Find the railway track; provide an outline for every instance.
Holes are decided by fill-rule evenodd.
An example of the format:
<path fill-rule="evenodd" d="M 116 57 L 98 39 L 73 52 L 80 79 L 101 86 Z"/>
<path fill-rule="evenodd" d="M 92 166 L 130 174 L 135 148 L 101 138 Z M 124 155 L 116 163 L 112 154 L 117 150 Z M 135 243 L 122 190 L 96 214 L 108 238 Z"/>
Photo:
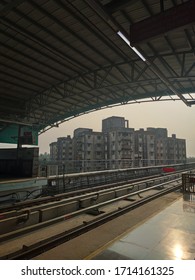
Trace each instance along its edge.
<path fill-rule="evenodd" d="M 159 183 L 165 183 L 170 180 L 180 178 L 182 174 L 176 173 L 167 176 L 163 176 L 137 181 L 139 182 L 121 184 L 119 186 L 115 184 L 110 185 L 102 186 L 96 189 L 85 190 L 85 192 L 81 192 L 77 193 L 73 192 L 67 196 L 61 196 L 61 199 L 55 197 L 55 201 L 50 201 L 46 200 L 41 204 L 34 201 L 34 203 L 31 202 L 30 207 L 23 207 L 25 206 L 29 206 L 29 204 L 23 204 L 22 208 L 18 210 L 12 207 L 10 211 L 1 212 L 0 217 L 0 240 L 7 239 L 12 237 L 18 235 L 44 227 L 50 225 L 51 223 L 58 222 L 65 219 L 66 216 L 70 217 L 75 213 L 85 212 L 85 210 L 89 208 L 97 205 L 102 202 L 104 203 L 108 203 L 113 200 L 117 201 L 130 194 L 137 191 L 148 189 L 148 187 L 152 186 Z"/>
<path fill-rule="evenodd" d="M 41 193 L 39 199 L 37 196 L 33 198 L 33 193 L 26 192 L 26 197 L 24 197 L 24 193 L 16 192 L 13 193 L 14 197 L 9 197 L 8 201 L 4 200 L 0 205 L 0 213 L 30 207 L 34 204 L 40 204 L 62 199 L 71 196 L 96 190 L 97 191 L 102 189 L 100 188 L 108 188 L 114 186 L 121 185 L 125 183 L 132 183 L 144 178 L 147 179 L 155 177 L 162 175 L 166 175 L 167 170 L 174 170 L 177 172 L 184 172 L 194 168 L 194 164 L 175 164 L 170 167 L 164 166 L 157 166 L 122 169 L 111 170 L 107 170 L 92 172 L 86 172 L 71 174 L 66 174 L 51 176 L 47 177 L 47 186 L 44 186 Z"/>
<path fill-rule="evenodd" d="M 171 179 L 171 177 L 169 181 L 157 183 L 157 178 L 154 184 L 150 186 L 152 180 L 146 180 L 147 187 L 137 189 L 132 192 L 132 185 L 120 187 L 116 190 L 116 186 L 114 191 L 122 191 L 122 187 L 127 189 L 131 188 L 131 192 L 122 195 L 105 201 L 94 203 L 82 209 L 82 208 L 72 212 L 40 224 L 44 227 L 58 222 L 67 220 L 80 215 L 83 213 L 88 213 L 91 211 L 99 212 L 99 216 L 94 216 L 91 220 L 87 222 L 83 222 L 79 225 L 70 229 L 50 237 L 38 242 L 36 242 L 32 245 L 23 244 L 22 248 L 13 253 L 1 256 L 0 259 L 30 259 L 54 247 L 88 231 L 121 215 L 139 206 L 165 194 L 172 191 L 179 190 L 181 186 L 181 176 L 177 173 L 177 178 Z M 117 202 L 125 201 L 127 202 L 126 206 L 117 204 L 117 207 L 111 211 L 100 211 L 104 208 Z M 8 239 L 14 236 L 13 232 L 7 235 Z M 0 241 L 5 240 L 5 235 L 0 237 Z M 22 230 L 16 232 L 18 235 L 22 234 Z M 23 228 L 23 233 L 28 231 Z M 41 228 L 36 225 L 36 229 Z M 32 230 L 32 227 L 27 230 Z M 163 178 L 158 178 L 159 180 Z M 143 184 L 143 181 L 140 182 Z M 136 197 L 136 200 L 133 199 Z"/>
<path fill-rule="evenodd" d="M 92 187 L 82 188 L 78 190 L 71 191 L 59 194 L 42 197 L 34 199 L 29 199 L 26 201 L 24 201 L 13 203 L 9 206 L 1 206 L 0 209 L 0 213 L 16 210 L 20 210 L 26 208 L 32 207 L 36 205 L 39 205 L 57 201 L 68 198 L 76 196 L 85 194 L 87 193 L 99 191 L 111 188 L 117 186 L 121 186 L 125 184 L 132 184 L 140 181 L 141 180 L 148 180 L 153 179 L 159 177 L 159 175 L 155 175 L 153 176 L 149 176 L 137 179 L 132 179 L 119 182 L 110 183 L 99 186 Z"/>
<path fill-rule="evenodd" d="M 111 183 L 105 184 L 98 186 L 92 187 L 82 188 L 78 190 L 70 191 L 64 193 L 58 194 L 51 196 L 42 197 L 34 199 L 27 199 L 29 200 L 13 203 L 11 204 L 13 205 L 6 206 L 4 205 L 0 206 L 0 216 L 2 212 L 7 212 L 16 210 L 16 211 L 35 206 L 40 205 L 40 206 L 44 204 L 53 202 L 58 201 L 72 197 L 82 195 L 89 193 L 96 192 L 103 190 L 109 189 L 115 187 L 122 186 L 128 184 L 135 184 L 140 182 L 141 181 L 145 182 L 147 180 L 152 180 L 156 178 L 157 178 L 157 180 L 162 176 L 162 178 L 166 179 L 166 177 L 169 181 L 169 177 L 178 174 L 179 174 L 180 177 L 181 171 L 176 171 L 178 172 L 175 172 L 170 175 L 163 175 L 165 176 L 160 175 L 160 174 L 156 175 L 152 175 L 134 179 L 125 180 L 118 182 Z"/>

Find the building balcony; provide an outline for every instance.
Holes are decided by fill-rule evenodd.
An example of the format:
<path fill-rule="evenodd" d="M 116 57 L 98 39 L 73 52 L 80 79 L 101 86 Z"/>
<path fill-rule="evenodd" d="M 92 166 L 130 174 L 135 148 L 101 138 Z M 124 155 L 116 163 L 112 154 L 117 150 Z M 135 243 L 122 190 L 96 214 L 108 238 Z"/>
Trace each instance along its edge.
<path fill-rule="evenodd" d="M 122 161 L 123 159 L 127 159 L 131 160 L 131 155 L 125 154 L 127 155 L 122 155 L 121 157 Z"/>
<path fill-rule="evenodd" d="M 124 145 L 126 144 L 122 145 L 121 146 L 121 150 L 132 150 L 132 147 L 129 145 Z"/>

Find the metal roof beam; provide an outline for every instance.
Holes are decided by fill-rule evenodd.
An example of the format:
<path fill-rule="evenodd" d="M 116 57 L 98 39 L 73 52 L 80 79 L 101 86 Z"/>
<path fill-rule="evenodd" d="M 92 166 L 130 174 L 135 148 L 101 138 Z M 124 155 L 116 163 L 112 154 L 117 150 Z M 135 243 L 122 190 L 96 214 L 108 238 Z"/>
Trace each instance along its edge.
<path fill-rule="evenodd" d="M 16 8 L 16 7 L 24 2 L 27 2 L 27 0 L 14 0 L 12 1 L 4 6 L 4 7 L 0 9 L 0 17 L 4 17 L 5 16 L 14 8 Z"/>
<path fill-rule="evenodd" d="M 45 53 L 34 48 L 28 44 L 21 40 L 14 38 L 15 41 L 16 40 L 20 45 L 20 43 L 30 49 L 34 51 L 40 55 L 42 55 L 48 59 L 48 58 L 56 62 L 56 61 L 47 56 Z M 33 61 L 35 61 L 39 64 L 41 64 L 49 69 L 51 69 L 56 72 L 64 76 L 64 73 L 55 68 L 50 64 L 45 63 L 38 59 L 34 58 L 33 57 Z M 32 60 L 32 57 L 28 55 L 23 52 L 16 50 L 18 49 L 12 48 L 10 46 L 3 43 L 0 44 L 4 46 L 4 47 L 10 49 L 14 52 L 16 52 L 23 56 L 28 58 L 28 59 Z M 10 35 L 9 35 L 1 30 L 0 32 L 7 36 L 8 38 L 13 39 L 13 37 Z M 60 65 L 60 62 L 59 63 Z"/>
<path fill-rule="evenodd" d="M 22 75 L 28 76 L 28 77 L 36 79 L 38 82 L 39 80 L 41 84 L 42 83 L 47 84 L 46 80 L 41 79 L 38 75 L 36 77 L 34 74 L 30 74 L 26 71 L 22 71 L 17 68 L 9 65 L 9 69 L 10 69 L 15 72 L 18 73 L 20 73 Z M 8 66 L 5 64 L 1 62 L 1 65 L 6 69 L 8 69 Z"/>
<path fill-rule="evenodd" d="M 121 10 L 127 7 L 131 4 L 133 4 L 137 2 L 137 0 L 112 0 L 112 1 L 108 3 L 105 5 L 104 6 L 108 12 L 112 14 L 113 13 L 119 10 Z"/>
<path fill-rule="evenodd" d="M 151 17 L 153 15 L 152 11 L 150 7 L 146 1 L 144 0 L 142 0 L 142 2 L 145 8 L 150 15 Z"/>
<path fill-rule="evenodd" d="M 70 34 L 75 36 L 77 40 L 79 40 L 90 48 L 93 49 L 94 49 L 94 45 L 93 47 L 82 38 L 84 37 L 79 36 L 77 33 L 73 32 L 70 28 L 66 26 L 55 17 L 47 12 L 33 1 L 31 1 L 32 6 L 36 9 L 40 11 L 44 16 L 49 18 L 52 22 L 54 22 L 58 25 L 64 30 L 66 30 Z M 68 46 L 69 48 L 74 50 L 74 51 L 94 65 L 98 66 L 98 65 L 97 61 L 96 61 L 80 51 L 78 48 L 75 48 L 65 40 L 63 40 L 56 35 L 51 32 L 52 31 L 44 30 L 47 32 L 55 38 L 60 41 L 64 44 Z M 72 57 L 71 56 L 71 60 L 75 62 L 76 65 L 79 65 L 79 62 L 77 61 Z M 37 23 L 33 21 L 33 25 Z M 83 66 L 80 62 L 80 66 L 83 67 Z M 29 19 L 27 20 L 31 20 L 31 21 L 33 20 Z M 40 29 L 40 25 L 39 23 L 39 27 Z M 55 2 L 58 3 L 58 1 Z M 102 56 L 104 55 L 102 54 L 101 54 Z M 42 25 L 41 27 L 43 28 Z M 69 58 L 70 60 L 70 57 Z"/>
<path fill-rule="evenodd" d="M 152 44 L 153 43 L 149 42 L 147 44 L 153 52 L 156 58 L 160 59 L 159 60 L 166 69 L 166 71 L 168 71 L 171 76 L 174 75 L 177 77 L 178 76 L 174 69 L 172 68 L 162 56 L 158 55 L 158 54 L 156 50 Z"/>
<path fill-rule="evenodd" d="M 188 106 L 190 106 L 190 105 L 183 95 L 180 93 L 178 91 L 170 82 L 158 68 L 153 62 L 148 62 L 151 67 L 151 69 L 161 80 L 168 88 L 169 89 L 176 95 Z"/>
<path fill-rule="evenodd" d="M 191 37 L 189 33 L 189 30 L 185 29 L 184 31 L 189 45 L 195 55 L 195 47 L 193 46 L 193 42 Z M 194 30 L 193 31 L 194 33 Z"/>
<path fill-rule="evenodd" d="M 28 91 L 32 92 L 32 89 L 24 86 L 20 84 L 16 83 L 18 82 L 14 82 L 6 80 L 5 80 L 2 78 L 1 77 L 0 82 L 6 83 L 4 84 L 14 85 L 12 86 L 17 87 L 21 90 L 22 89 L 26 90 L 25 91 L 27 96 L 28 93 L 26 91 Z"/>
<path fill-rule="evenodd" d="M 177 60 L 180 66 L 182 66 L 182 63 L 178 55 L 176 54 L 171 42 L 168 36 L 166 34 L 164 37 L 166 41 L 171 49 Z"/>
<path fill-rule="evenodd" d="M 96 37 L 102 41 L 107 47 L 112 49 L 112 51 L 124 60 L 128 59 L 127 58 L 127 55 L 120 49 L 115 45 L 113 41 L 111 41 L 109 37 L 108 37 L 92 22 L 82 14 L 81 13 L 75 5 L 74 7 L 72 1 L 67 0 L 68 4 L 75 8 L 76 13 L 73 13 L 68 7 L 64 7 L 64 3 L 63 6 L 72 16 L 78 20 L 80 20 L 81 24 L 82 25 L 88 30 L 93 33 L 94 33 Z M 77 15 L 78 13 L 82 16 L 83 20 Z M 86 25 L 86 21 L 90 23 Z M 94 31 L 94 30 L 96 30 L 95 34 Z M 56 1 L 59 2 L 59 1 L 60 0 Z M 92 25 L 93 27 L 93 28 L 91 27 Z M 61 4 L 62 6 L 62 3 Z"/>
<path fill-rule="evenodd" d="M 86 0 L 84 1 L 97 12 L 113 29 L 118 35 L 119 30 L 123 36 L 127 38 L 128 38 L 128 34 L 127 33 L 115 19 L 109 14 L 108 13 L 100 3 L 94 0 Z M 152 61 L 148 61 L 145 59 L 144 58 L 144 62 L 149 66 L 153 73 L 159 77 L 164 84 L 169 85 L 169 82 L 163 74 L 156 66 Z M 187 101 L 186 100 L 182 95 L 183 94 L 178 93 L 174 87 L 170 84 L 169 88 L 173 93 L 178 95 L 185 104 L 188 105 Z M 131 40 L 130 42 L 130 46 L 129 50 L 131 51 L 132 50 L 133 51 L 131 47 Z M 141 52 L 141 56 L 146 57 Z"/>
<path fill-rule="evenodd" d="M 9 20 L 5 18 L 4 19 L 0 19 L 1 22 L 7 23 L 9 28 L 15 30 L 16 30 L 21 34 L 29 39 L 30 39 L 46 49 L 56 56 L 57 56 L 62 60 L 64 60 L 70 64 L 72 64 L 74 67 L 75 68 L 71 70 L 77 72 L 74 70 L 78 67 L 85 68 L 85 66 L 81 64 L 78 63 L 78 61 L 74 60 L 75 59 L 64 54 L 60 51 L 50 46 L 40 38 L 39 38 L 32 33 L 31 32 L 27 32 L 24 28 L 17 26 L 16 24 Z M 30 23 L 35 25 L 39 27 L 41 31 L 43 28 L 43 26 L 42 26 L 21 12 L 16 9 L 14 9 L 14 11 L 19 17 L 24 18 L 30 22 Z M 47 32 L 55 38 L 57 37 L 58 41 L 60 39 L 49 31 L 45 31 Z M 65 64 L 60 63 L 59 60 L 57 60 L 55 61 L 63 65 Z M 33 4 L 32 0 L 31 3 L 32 4 Z M 66 43 L 64 42 L 63 42 L 64 44 Z"/>
<path fill-rule="evenodd" d="M 195 20 L 195 1 L 191 0 L 184 3 L 167 10 L 162 13 L 161 13 L 134 24 L 130 26 L 130 41 L 132 46 L 149 39 L 153 37 L 167 32 L 174 29 L 193 23 Z"/>
<path fill-rule="evenodd" d="M 5 58 L 6 58 L 15 64 L 16 63 L 20 65 L 18 66 L 24 66 L 28 72 L 29 64 L 12 56 L 7 55 L 9 54 L 5 54 L 5 53 L 0 51 L 0 55 Z M 55 79 L 53 78 L 57 79 L 57 77 L 54 77 L 56 76 L 52 74 L 52 75 L 47 72 L 49 71 L 44 71 L 39 68 L 41 67 L 35 67 L 31 64 L 30 68 L 32 68 L 29 70 L 33 70 L 39 77 L 39 74 L 41 74 L 45 76 L 45 81 L 47 84 L 47 79 L 50 78 Z M 17 50 L 13 49 L 7 45 L 1 43 L 1 44 L 3 47 L 8 49 L 20 55 L 23 55 L 23 53 Z M 31 59 L 30 58 L 30 57 L 26 55 L 25 54 L 25 58 Z M 49 66 L 45 66 L 48 68 L 49 68 Z M 36 61 L 35 58 L 34 61 Z"/>
<path fill-rule="evenodd" d="M 7 71 L 0 70 L 0 74 L 11 77 L 16 80 L 20 83 L 23 84 L 27 84 L 27 85 L 31 87 L 29 89 L 35 90 L 33 89 L 37 88 L 38 89 L 39 87 L 39 90 L 43 90 L 44 88 L 43 86 L 39 85 L 36 83 L 26 79 L 27 78 L 21 78 L 20 71 L 16 72 L 20 74 L 18 76 L 16 75 L 14 75 L 10 73 Z M 27 75 L 28 77 L 28 74 Z"/>
<path fill-rule="evenodd" d="M 184 76 L 187 77 L 187 76 L 195 66 L 195 62 L 193 62 L 190 68 L 186 71 Z"/>

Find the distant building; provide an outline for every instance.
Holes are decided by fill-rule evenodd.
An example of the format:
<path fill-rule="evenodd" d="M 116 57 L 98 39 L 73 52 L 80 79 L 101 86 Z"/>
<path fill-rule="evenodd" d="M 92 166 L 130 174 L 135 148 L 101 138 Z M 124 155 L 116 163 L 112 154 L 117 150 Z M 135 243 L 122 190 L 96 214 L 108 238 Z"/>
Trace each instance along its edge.
<path fill-rule="evenodd" d="M 135 141 L 134 150 L 134 167 L 142 167 L 146 165 L 146 161 L 145 161 L 147 156 L 146 155 L 146 150 L 145 141 L 146 143 L 144 129 L 140 129 L 136 131 L 135 132 L 134 137 Z"/>
<path fill-rule="evenodd" d="M 59 160 L 58 159 L 58 147 L 57 142 L 54 142 L 50 143 L 50 160 L 55 161 Z"/>
<path fill-rule="evenodd" d="M 105 152 L 104 135 L 100 132 L 95 132 L 91 129 L 79 128 L 74 131 L 74 158 L 76 162 L 76 166 L 77 170 L 83 171 L 100 170 L 104 170 L 105 168 Z"/>
<path fill-rule="evenodd" d="M 63 165 L 63 171 L 70 172 L 71 172 L 74 170 L 73 153 L 73 141 L 69 134 L 67 137 L 61 137 L 57 138 L 57 142 L 54 142 L 50 144 L 50 159 L 54 161 L 57 161 L 58 163 Z"/>
<path fill-rule="evenodd" d="M 68 137 L 61 137 L 57 139 L 57 147 L 58 159 L 59 161 L 72 160 L 73 158 L 73 141 L 70 135 L 66 136 Z"/>
<path fill-rule="evenodd" d="M 50 156 L 51 160 L 60 162 L 65 165 L 66 172 L 77 172 L 98 170 L 127 168 L 181 163 L 186 162 L 186 139 L 177 139 L 175 134 L 168 138 L 168 132 L 166 128 L 158 128 L 148 127 L 145 131 L 144 129 L 134 130 L 134 128 L 129 128 L 129 121 L 122 117 L 114 116 L 106 119 L 102 120 L 102 132 L 95 132 L 89 128 L 78 128 L 74 130 L 73 139 L 69 136 L 65 137 L 59 137 L 56 142 L 50 143 Z"/>
<path fill-rule="evenodd" d="M 168 151 L 168 162 L 171 164 L 179 163 L 187 161 L 186 160 L 186 141 L 183 139 L 177 139 L 175 134 L 172 134 L 172 137 L 168 137 L 168 143 L 167 147 Z"/>
<path fill-rule="evenodd" d="M 148 161 L 148 165 L 162 165 L 167 164 L 168 155 L 167 152 L 167 142 L 168 138 L 167 137 L 168 133 L 166 128 L 153 128 L 149 127 L 151 128 L 147 128 L 147 132 L 149 132 L 152 136 L 153 134 L 153 141 L 152 146 L 151 144 L 152 149 L 151 153 L 153 156 L 152 162 L 150 161 Z M 150 156 L 148 154 L 148 160 Z M 153 162 L 154 160 L 155 162 L 154 164 Z"/>
<path fill-rule="evenodd" d="M 130 128 L 129 127 L 129 122 L 122 117 L 109 117 L 111 118 L 104 119 L 102 122 L 102 130 L 104 134 L 105 140 L 105 150 L 106 168 L 110 169 L 123 168 L 128 168 L 133 167 L 134 157 L 134 129 Z"/>
<path fill-rule="evenodd" d="M 115 129 L 122 128 L 127 128 L 129 127 L 129 123 L 127 119 L 126 121 L 124 117 L 113 116 L 102 120 L 102 132 L 107 132 L 111 130 L 114 131 Z"/>
<path fill-rule="evenodd" d="M 146 129 L 148 130 L 144 132 L 144 144 L 143 149 L 144 153 L 143 162 L 143 166 L 151 166 L 155 165 L 155 138 L 154 131 L 149 129 Z"/>

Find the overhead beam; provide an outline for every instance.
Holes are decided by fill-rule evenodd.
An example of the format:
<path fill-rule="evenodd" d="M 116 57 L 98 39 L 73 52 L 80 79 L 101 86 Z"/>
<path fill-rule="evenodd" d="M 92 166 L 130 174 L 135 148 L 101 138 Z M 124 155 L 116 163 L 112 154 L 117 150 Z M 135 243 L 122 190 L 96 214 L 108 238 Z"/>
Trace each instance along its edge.
<path fill-rule="evenodd" d="M 138 1 L 136 0 L 112 0 L 111 2 L 104 5 L 104 6 L 108 12 L 108 13 L 112 14 L 117 11 L 120 10 L 121 10 L 127 7 L 132 4 L 136 3 Z"/>
<path fill-rule="evenodd" d="M 4 6 L 0 9 L 0 17 L 2 17 L 6 15 L 8 13 L 14 8 L 15 8 L 19 5 L 26 1 L 27 0 L 14 0 L 16 1 L 12 1 Z"/>
<path fill-rule="evenodd" d="M 136 23 L 130 26 L 130 40 L 131 46 L 133 46 L 141 42 L 162 34 L 174 29 L 191 24 L 195 22 L 195 0 L 191 0 L 189 1 L 184 3 L 167 10 L 162 13 L 159 14 L 146 19 L 142 21 Z"/>

